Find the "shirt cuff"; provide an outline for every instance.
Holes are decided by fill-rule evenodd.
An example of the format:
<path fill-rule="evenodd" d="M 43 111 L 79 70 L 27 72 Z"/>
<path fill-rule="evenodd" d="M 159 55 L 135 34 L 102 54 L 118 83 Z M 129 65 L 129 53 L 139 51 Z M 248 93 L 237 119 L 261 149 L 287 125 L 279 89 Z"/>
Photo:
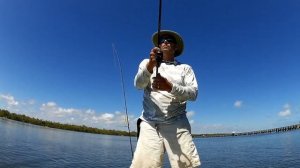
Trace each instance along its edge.
<path fill-rule="evenodd" d="M 142 72 L 143 70 L 143 76 L 150 77 L 152 74 L 148 71 L 147 67 L 143 67 Z"/>

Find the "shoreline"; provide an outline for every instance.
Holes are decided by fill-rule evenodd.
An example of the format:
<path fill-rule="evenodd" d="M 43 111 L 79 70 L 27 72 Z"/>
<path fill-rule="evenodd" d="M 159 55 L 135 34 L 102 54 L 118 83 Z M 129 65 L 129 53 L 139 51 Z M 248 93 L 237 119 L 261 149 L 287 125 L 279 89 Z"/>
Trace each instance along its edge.
<path fill-rule="evenodd" d="M 31 117 L 21 114 L 12 113 L 6 110 L 0 109 L 0 118 L 2 118 L 17 121 L 21 123 L 24 123 L 43 127 L 47 128 L 51 128 L 79 132 L 91 133 L 98 134 L 108 135 L 127 136 L 136 136 L 136 132 L 132 132 L 129 134 L 130 133 L 126 131 L 116 130 L 112 130 L 102 129 L 90 127 L 83 125 L 65 124 L 51 121 L 43 120 Z"/>
<path fill-rule="evenodd" d="M 137 133 L 133 131 L 129 134 L 130 133 L 126 131 L 116 130 L 109 130 L 90 127 L 84 125 L 80 125 L 66 124 L 39 119 L 20 114 L 12 113 L 6 110 L 0 109 L 0 119 L 5 119 L 19 122 L 20 123 L 28 124 L 36 126 L 40 126 L 46 128 L 50 128 L 64 130 L 80 132 L 98 134 L 108 135 L 125 136 L 129 136 L 136 137 Z M 269 129 L 253 131 L 236 133 L 222 133 L 200 134 L 192 134 L 193 138 L 200 138 L 221 137 L 225 137 L 246 136 L 263 135 L 279 133 L 287 132 L 296 130 L 300 130 L 300 123 L 298 124 L 297 124 L 281 127 Z"/>

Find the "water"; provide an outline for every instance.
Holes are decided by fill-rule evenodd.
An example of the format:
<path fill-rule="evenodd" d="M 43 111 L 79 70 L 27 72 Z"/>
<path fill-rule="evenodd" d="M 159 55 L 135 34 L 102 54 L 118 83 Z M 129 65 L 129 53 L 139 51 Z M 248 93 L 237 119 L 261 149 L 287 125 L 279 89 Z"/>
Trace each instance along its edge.
<path fill-rule="evenodd" d="M 277 134 L 262 135 L 242 137 L 230 137 L 218 138 L 200 139 L 196 139 L 195 142 L 200 149 L 203 167 L 207 167 L 244 168 L 300 168 L 300 131 L 292 131 L 294 132 L 289 132 Z"/>
<path fill-rule="evenodd" d="M 53 129 L 30 125 L 8 120 L 0 119 L 0 168 L 20 167 L 24 168 L 29 167 L 75 167 L 79 168 L 90 167 L 112 167 L 114 168 L 119 167 L 124 168 L 129 167 L 131 160 L 131 152 L 128 137 L 112 136 L 83 133 Z M 300 131 L 295 131 L 278 134 L 265 135 L 242 137 L 206 138 L 198 138 L 194 140 L 201 156 L 202 168 L 284 168 L 293 168 L 300 167 Z M 166 168 L 170 167 L 167 159 L 164 164 Z M 133 137 L 133 145 L 136 146 L 136 139 Z"/>

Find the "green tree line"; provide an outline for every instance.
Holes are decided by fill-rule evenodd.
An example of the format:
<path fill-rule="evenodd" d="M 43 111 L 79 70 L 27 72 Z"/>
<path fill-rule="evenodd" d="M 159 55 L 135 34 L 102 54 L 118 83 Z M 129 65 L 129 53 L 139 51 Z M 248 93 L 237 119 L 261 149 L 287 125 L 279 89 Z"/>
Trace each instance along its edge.
<path fill-rule="evenodd" d="M 0 117 L 1 117 L 13 120 L 31 124 L 36 125 L 53 128 L 67 130 L 81 132 L 92 133 L 99 134 L 112 135 L 125 136 L 129 136 L 129 132 L 125 131 L 116 130 L 112 130 L 102 129 L 90 127 L 83 125 L 64 124 L 56 122 L 49 121 L 31 117 L 24 115 L 13 113 L 10 112 L 6 110 L 0 109 Z M 132 136 L 136 136 L 136 132 L 131 132 L 130 135 Z"/>
<path fill-rule="evenodd" d="M 6 110 L 0 109 L 0 117 L 3 117 L 9 119 L 31 124 L 36 125 L 53 128 L 61 129 L 80 132 L 92 133 L 99 134 L 114 135 L 125 136 L 129 136 L 129 132 L 125 131 L 115 130 L 100 129 L 98 128 L 88 127 L 84 125 L 63 124 L 61 123 L 43 120 L 37 118 L 27 117 L 29 116 L 13 113 L 12 113 Z M 195 138 L 208 137 L 216 137 L 235 136 L 252 135 L 265 134 L 283 132 L 295 130 L 300 130 L 300 123 L 298 124 L 292 125 L 284 127 L 265 130 L 261 130 L 248 132 L 238 133 L 226 133 L 204 134 L 193 134 L 194 139 Z M 130 134 L 131 136 L 135 136 L 138 134 L 135 132 L 131 132 Z"/>

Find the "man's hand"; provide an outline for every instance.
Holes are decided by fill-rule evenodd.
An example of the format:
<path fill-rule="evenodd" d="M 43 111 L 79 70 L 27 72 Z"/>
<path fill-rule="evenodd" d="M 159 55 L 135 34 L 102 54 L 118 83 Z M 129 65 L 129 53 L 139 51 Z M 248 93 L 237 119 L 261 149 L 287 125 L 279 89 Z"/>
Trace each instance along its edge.
<path fill-rule="evenodd" d="M 165 78 L 163 77 L 158 73 L 156 77 L 153 77 L 153 79 L 152 88 L 156 90 L 160 90 L 164 91 L 171 92 L 172 88 L 172 84 Z"/>
<path fill-rule="evenodd" d="M 150 52 L 150 56 L 149 61 L 147 65 L 147 70 L 151 73 L 153 73 L 153 69 L 157 64 L 156 59 L 156 55 L 157 53 L 160 49 L 158 47 L 154 47 Z"/>

